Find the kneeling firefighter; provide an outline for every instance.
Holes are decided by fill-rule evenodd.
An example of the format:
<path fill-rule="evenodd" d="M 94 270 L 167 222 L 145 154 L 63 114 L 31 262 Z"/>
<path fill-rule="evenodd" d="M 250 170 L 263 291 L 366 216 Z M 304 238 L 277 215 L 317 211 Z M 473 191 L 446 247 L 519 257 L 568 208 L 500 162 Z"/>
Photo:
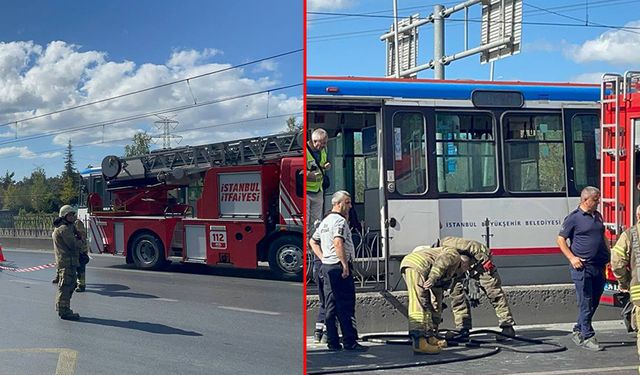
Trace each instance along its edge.
<path fill-rule="evenodd" d="M 453 279 L 463 275 L 470 269 L 470 258 L 464 255 L 460 255 L 456 249 L 448 247 L 437 247 L 419 246 L 402 259 L 400 268 L 407 287 L 409 300 L 408 317 L 409 334 L 413 342 L 413 351 L 417 354 L 438 354 L 446 344 L 446 340 L 441 340 L 436 337 L 437 327 L 441 320 L 443 292 Z"/>
<path fill-rule="evenodd" d="M 466 279 L 457 279 L 450 293 L 452 311 L 454 318 L 456 329 L 460 331 L 463 337 L 467 336 L 472 327 L 470 308 L 478 306 L 480 296 L 479 292 L 483 291 L 487 296 L 495 311 L 503 335 L 515 336 L 514 326 L 515 322 L 504 291 L 501 285 L 501 279 L 497 269 L 492 261 L 490 249 L 480 242 L 457 237 L 446 237 L 439 242 L 443 246 L 454 248 L 460 253 L 471 257 L 471 271 Z M 500 341 L 504 340 L 505 336 L 497 335 L 496 340 Z"/>

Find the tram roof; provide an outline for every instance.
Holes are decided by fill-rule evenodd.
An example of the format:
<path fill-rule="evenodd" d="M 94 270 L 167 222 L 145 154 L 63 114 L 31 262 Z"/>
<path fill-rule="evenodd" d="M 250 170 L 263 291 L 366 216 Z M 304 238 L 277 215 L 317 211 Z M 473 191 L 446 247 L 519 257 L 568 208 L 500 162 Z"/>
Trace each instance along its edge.
<path fill-rule="evenodd" d="M 594 102 L 600 100 L 600 85 L 579 83 L 523 82 L 518 81 L 506 82 L 458 80 L 439 80 L 352 77 L 308 77 L 306 90 L 308 95 L 340 97 L 340 96 L 357 97 L 372 97 L 395 98 L 469 100 L 473 90 L 515 91 L 521 92 L 525 100 L 574 101 L 589 101 Z"/>

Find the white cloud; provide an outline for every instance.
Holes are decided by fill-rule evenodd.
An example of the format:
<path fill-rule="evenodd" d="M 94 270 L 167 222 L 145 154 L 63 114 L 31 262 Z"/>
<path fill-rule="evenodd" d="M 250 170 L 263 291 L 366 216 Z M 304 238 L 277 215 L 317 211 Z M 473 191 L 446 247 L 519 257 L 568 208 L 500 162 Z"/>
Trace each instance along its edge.
<path fill-rule="evenodd" d="M 153 116 L 122 122 L 115 120 L 134 117 L 168 109 L 180 123 L 175 132 L 189 134 L 193 128 L 207 127 L 206 130 L 192 130 L 197 136 L 186 136 L 182 144 L 200 144 L 213 142 L 237 135 L 264 135 L 283 130 L 286 118 L 272 117 L 302 111 L 301 87 L 297 90 L 277 91 L 225 101 L 223 99 L 274 88 L 281 84 L 280 77 L 287 75 L 286 83 L 292 83 L 291 75 L 281 71 L 277 63 L 266 62 L 246 69 L 262 69 L 260 78 L 252 78 L 244 69 L 234 69 L 169 86 L 33 120 L 19 122 L 18 138 L 63 131 L 49 139 L 52 145 L 64 147 L 70 139 L 74 145 L 90 144 L 117 146 L 128 144 L 137 130 L 143 129 L 150 133 L 159 133 L 153 123 L 158 119 Z M 230 64 L 210 61 L 212 57 L 222 55 L 221 51 L 214 49 L 173 51 L 164 64 L 137 63 L 130 61 L 107 61 L 107 53 L 99 51 L 81 51 L 81 47 L 56 40 L 43 47 L 31 42 L 0 43 L 0 125 L 80 104 L 99 100 L 230 67 Z M 15 137 L 15 126 L 0 127 L 0 155 L 18 155 L 23 158 L 31 157 L 32 151 L 25 147 L 3 147 Z M 218 126 L 220 124 L 266 118 L 270 118 L 262 122 L 248 122 L 243 125 Z M 214 101 L 223 102 L 182 110 L 176 109 Z M 83 130 L 73 130 L 82 127 L 89 127 Z"/>
<path fill-rule="evenodd" d="M 208 48 L 202 51 L 190 50 L 182 50 L 184 51 L 177 50 L 172 54 L 168 62 L 167 61 L 167 66 L 175 68 L 180 67 L 188 68 L 193 66 L 206 60 L 211 57 L 218 55 L 222 53 L 220 50 Z"/>
<path fill-rule="evenodd" d="M 569 80 L 570 82 L 585 83 L 600 83 L 602 79 L 603 72 L 592 72 L 590 73 L 583 73 L 573 77 Z"/>
<path fill-rule="evenodd" d="M 352 5 L 353 0 L 308 0 L 307 6 L 309 11 L 317 11 L 336 10 L 343 9 L 348 7 Z"/>
<path fill-rule="evenodd" d="M 277 71 L 278 67 L 278 63 L 276 61 L 272 60 L 266 60 L 256 64 L 254 71 L 255 72 L 273 72 Z"/>
<path fill-rule="evenodd" d="M 589 40 L 580 45 L 573 45 L 567 50 L 566 54 L 576 62 L 581 63 L 596 61 L 604 61 L 615 65 L 632 64 L 636 64 L 640 59 L 640 34 L 622 30 L 606 31 L 595 39 Z M 634 21 L 624 25 L 630 27 L 640 27 L 640 21 Z"/>
<path fill-rule="evenodd" d="M 36 153 L 28 149 L 28 147 L 24 146 L 20 147 L 12 146 L 10 147 L 0 147 L 0 157 L 18 156 L 17 157 L 23 159 L 46 158 L 46 159 L 55 158 L 62 156 L 62 152 L 58 152 Z"/>

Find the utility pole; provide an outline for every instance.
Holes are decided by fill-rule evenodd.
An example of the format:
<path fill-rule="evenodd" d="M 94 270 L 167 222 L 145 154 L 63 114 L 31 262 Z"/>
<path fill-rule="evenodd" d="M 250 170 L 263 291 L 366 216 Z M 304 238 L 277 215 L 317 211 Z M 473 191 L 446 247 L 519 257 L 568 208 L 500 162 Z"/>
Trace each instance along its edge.
<path fill-rule="evenodd" d="M 434 55 L 433 59 L 434 67 L 434 79 L 438 79 L 441 80 L 445 78 L 445 70 L 443 62 L 445 44 L 444 35 L 444 19 L 443 14 L 444 6 L 439 4 L 434 6 L 433 18 L 434 28 Z"/>
<path fill-rule="evenodd" d="M 398 27 L 397 0 L 393 0 L 394 25 L 393 30 L 394 28 L 394 47 L 395 51 L 394 55 L 395 59 L 394 63 L 395 65 L 395 77 L 400 78 L 401 65 L 400 64 L 399 46 Z"/>

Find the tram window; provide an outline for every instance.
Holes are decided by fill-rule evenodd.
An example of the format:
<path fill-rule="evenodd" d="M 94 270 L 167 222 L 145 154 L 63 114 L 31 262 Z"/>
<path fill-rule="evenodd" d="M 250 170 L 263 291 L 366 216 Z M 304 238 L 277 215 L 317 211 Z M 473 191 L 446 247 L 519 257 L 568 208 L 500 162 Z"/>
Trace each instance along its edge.
<path fill-rule="evenodd" d="M 427 187 L 426 178 L 427 174 L 426 165 L 426 142 L 425 135 L 426 131 L 425 120 L 422 113 L 400 112 L 393 115 L 394 145 L 394 168 L 396 185 L 396 189 L 399 194 L 408 195 L 414 195 L 426 193 Z"/>
<path fill-rule="evenodd" d="M 586 114 L 582 115 L 574 115 L 571 121 L 572 137 L 573 141 L 572 145 L 575 189 L 580 192 L 585 186 L 598 186 L 599 182 L 600 164 L 597 155 L 597 143 L 600 140 L 596 138 L 596 131 L 599 127 L 599 117 L 591 114 Z"/>
<path fill-rule="evenodd" d="M 560 115 L 541 114 L 537 115 L 511 115 L 507 114 L 504 118 L 505 172 L 507 183 L 507 189 L 512 192 L 560 192 L 565 191 L 565 169 L 563 139 L 563 133 Z"/>
<path fill-rule="evenodd" d="M 446 193 L 494 192 L 497 188 L 496 167 L 496 147 L 493 126 L 493 117 L 486 113 L 436 113 L 436 149 L 438 185 L 439 192 Z"/>

